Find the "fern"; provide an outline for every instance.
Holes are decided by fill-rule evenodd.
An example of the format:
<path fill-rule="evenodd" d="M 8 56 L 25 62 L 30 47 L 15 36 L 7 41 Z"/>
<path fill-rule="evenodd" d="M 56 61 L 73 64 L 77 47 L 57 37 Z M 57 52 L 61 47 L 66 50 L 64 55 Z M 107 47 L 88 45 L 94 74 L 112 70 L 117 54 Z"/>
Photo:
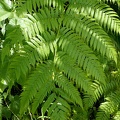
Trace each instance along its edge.
<path fill-rule="evenodd" d="M 81 38 L 76 34 L 68 29 L 68 30 L 67 32 L 67 28 L 63 28 L 65 29 L 61 30 L 62 36 L 61 34 L 62 38 L 61 36 L 60 41 L 59 43 L 61 44 L 59 44 L 65 52 L 67 52 L 69 55 L 70 56 L 74 59 L 77 60 L 79 65 L 91 75 L 102 82 L 103 83 L 105 83 L 105 75 L 103 74 L 103 70 L 101 69 L 100 64 L 98 61 L 98 59 L 94 54 L 92 50 L 81 40 L 83 38 Z M 93 66 L 94 68 L 95 71 L 93 71 Z M 95 62 L 96 64 L 93 63 Z M 97 74 L 98 73 L 100 74 Z"/>
<path fill-rule="evenodd" d="M 82 101 L 82 100 L 78 91 L 77 92 L 77 88 L 76 90 L 72 83 L 71 81 L 71 83 L 67 81 L 69 80 L 66 78 L 64 78 L 66 77 L 61 74 L 59 75 L 60 74 L 56 75 L 56 76 L 55 80 L 59 87 L 61 88 L 68 94 L 72 101 L 73 101 L 81 106 L 81 108 L 83 108 Z"/>
<path fill-rule="evenodd" d="M 33 102 L 33 112 L 36 107 L 34 106 L 39 106 L 35 104 L 38 104 L 40 102 L 38 96 L 37 94 L 39 94 L 39 91 L 41 88 L 42 92 L 40 90 L 41 95 L 39 97 L 41 97 L 41 100 L 42 98 L 41 102 L 43 101 L 45 93 L 48 92 L 45 90 L 48 90 L 48 88 L 49 87 L 45 86 L 43 90 L 42 87 L 42 86 L 46 84 L 47 85 L 50 85 L 48 80 L 49 80 L 51 76 L 49 75 L 52 74 L 52 70 L 50 73 L 48 69 L 48 71 L 49 72 L 45 72 L 46 70 L 47 66 L 49 69 L 50 65 L 48 64 L 49 65 L 40 64 L 38 67 L 37 69 L 36 67 L 36 71 L 34 71 L 35 73 L 31 75 L 29 79 L 26 84 L 25 91 L 21 96 L 23 96 L 21 100 L 21 104 L 23 105 L 24 104 L 26 105 L 23 107 L 21 107 L 21 109 L 20 113 L 23 113 L 25 110 L 26 106 L 28 106 L 30 100 L 34 97 L 35 97 L 35 102 Z M 41 73 L 44 73 L 44 71 L 46 74 L 46 76 L 44 76 L 45 75 Z M 29 94 L 29 99 L 27 95 Z M 43 95 L 43 99 L 41 96 Z M 54 85 L 50 86 L 52 87 Z M 52 91 L 52 88 L 49 88 L 51 89 Z M 41 76 L 42 74 L 43 76 Z M 32 88 L 34 89 L 31 89 Z"/>
<path fill-rule="evenodd" d="M 119 21 L 119 17 L 114 11 L 114 10 L 107 5 L 103 3 L 99 4 L 99 2 L 96 1 L 96 0 L 92 2 L 84 1 L 85 2 L 81 1 L 79 3 L 81 7 L 79 8 L 77 8 L 79 9 L 74 11 L 79 12 L 83 12 L 88 15 L 94 18 L 95 18 L 96 21 L 103 27 L 105 28 L 103 29 L 110 30 L 111 30 L 117 33 L 119 33 L 119 28 L 120 24 Z M 106 27 L 107 25 L 107 29 Z"/>
<path fill-rule="evenodd" d="M 74 29 L 74 26 L 78 26 L 76 28 L 76 32 L 80 34 L 81 35 L 83 39 L 85 39 L 88 44 L 90 44 L 90 46 L 93 46 L 94 50 L 100 51 L 99 52 L 103 55 L 105 55 L 111 59 L 111 58 L 115 60 L 117 63 L 117 54 L 115 49 L 112 44 L 112 42 L 109 37 L 103 30 L 99 28 L 101 26 L 97 26 L 97 23 L 94 28 L 94 26 L 95 22 L 92 20 L 86 17 L 84 16 L 86 15 L 81 14 L 79 19 L 78 20 L 78 16 L 75 22 L 74 20 L 72 25 L 71 23 L 71 19 L 73 14 L 71 12 L 71 16 L 65 18 L 67 18 L 67 19 L 63 21 L 67 22 L 67 25 L 73 29 Z M 110 46 L 107 49 L 106 48 L 106 46 Z M 81 32 L 79 29 L 77 28 L 81 28 Z M 76 17 L 74 16 L 73 16 L 74 18 Z M 97 35 L 96 33 L 97 30 Z M 85 29 L 82 29 L 83 28 Z M 87 32 L 89 33 L 86 33 Z M 106 51 L 106 54 L 105 52 Z"/>
<path fill-rule="evenodd" d="M 71 119 L 75 120 L 80 119 L 94 119 L 98 120 L 117 119 L 119 118 L 119 80 L 119 49 L 119 45 L 117 39 L 120 34 L 120 29 L 119 14 L 108 4 L 117 4 L 119 7 L 119 1 L 115 0 L 65 0 L 43 0 L 45 1 L 38 0 L 12 1 L 8 0 L 9 4 L 2 0 L 0 2 L 0 40 L 0 71 L 5 73 L 0 74 L 0 83 L 3 79 L 9 83 L 7 87 L 8 100 L 13 87 L 18 84 L 23 88 L 20 92 L 20 107 L 18 116 L 22 119 L 30 116 L 33 119 L 41 118 L 42 119 L 47 118 L 53 120 L 67 120 Z M 108 63 L 114 64 L 110 66 Z M 1 91 L 4 92 L 5 88 Z M 13 120 L 13 117 L 9 118 Z M 95 104 L 99 103 L 98 106 Z"/>
<path fill-rule="evenodd" d="M 90 79 L 88 79 L 83 71 L 78 67 L 74 65 L 74 61 L 70 60 L 70 57 L 66 55 L 63 54 L 65 53 L 60 52 L 56 58 L 55 61 L 56 64 L 59 68 L 60 69 L 64 70 L 65 74 L 67 73 L 69 78 L 73 79 L 73 81 L 74 79 L 77 85 L 78 86 L 82 88 L 83 89 L 85 90 L 83 91 L 92 92 L 87 90 L 89 89 L 87 88 L 92 89 L 91 87 L 91 83 Z M 74 70 L 74 72 L 71 71 Z"/>
<path fill-rule="evenodd" d="M 97 120 L 101 119 L 101 117 L 102 115 L 104 120 L 105 120 L 109 119 L 108 120 L 112 117 L 113 117 L 114 112 L 118 110 L 120 108 L 118 108 L 120 96 L 119 98 L 119 91 L 114 92 L 116 93 L 111 93 L 108 97 L 104 98 L 106 99 L 106 102 L 102 103 L 99 108 L 100 113 L 99 111 L 96 118 Z"/>

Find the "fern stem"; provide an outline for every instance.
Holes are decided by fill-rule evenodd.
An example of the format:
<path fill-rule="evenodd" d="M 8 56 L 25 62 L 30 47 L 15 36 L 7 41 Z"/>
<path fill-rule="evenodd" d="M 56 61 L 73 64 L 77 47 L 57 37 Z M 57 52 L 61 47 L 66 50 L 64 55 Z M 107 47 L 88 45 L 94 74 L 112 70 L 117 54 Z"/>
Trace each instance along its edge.
<path fill-rule="evenodd" d="M 5 99 L 5 103 L 7 107 L 16 118 L 18 120 L 20 120 L 18 116 L 11 110 L 6 101 Z"/>
<path fill-rule="evenodd" d="M 31 120 L 33 120 L 32 113 L 31 115 L 30 108 L 28 108 L 29 113 Z"/>

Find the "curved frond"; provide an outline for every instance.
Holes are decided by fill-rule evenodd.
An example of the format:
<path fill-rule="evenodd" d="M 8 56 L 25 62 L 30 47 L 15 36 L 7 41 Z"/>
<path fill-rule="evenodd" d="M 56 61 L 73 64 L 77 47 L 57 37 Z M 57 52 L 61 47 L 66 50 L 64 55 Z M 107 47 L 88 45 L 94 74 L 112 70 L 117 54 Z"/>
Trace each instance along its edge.
<path fill-rule="evenodd" d="M 120 111 L 117 111 L 117 112 L 114 116 L 113 120 L 119 120 L 120 118 Z"/>
<path fill-rule="evenodd" d="M 101 119 L 105 120 L 109 120 L 113 113 L 117 110 L 118 110 L 118 108 L 120 101 L 120 92 L 119 91 L 115 91 L 117 92 L 111 93 L 105 98 L 106 101 L 100 105 L 99 110 L 98 109 L 96 120 L 101 120 Z"/>
<path fill-rule="evenodd" d="M 70 110 L 68 103 L 63 99 L 59 97 L 58 97 L 55 102 L 51 105 L 48 111 L 48 116 L 50 116 L 51 120 L 67 120 L 69 116 Z"/>
<path fill-rule="evenodd" d="M 33 15 L 29 14 L 26 14 L 25 17 L 27 18 L 23 19 L 25 18 L 21 19 L 18 19 L 18 25 L 20 22 L 20 25 L 22 29 L 26 40 L 28 40 L 34 37 L 36 37 L 40 35 L 41 34 L 42 34 L 48 30 L 56 30 L 56 32 L 59 26 L 59 11 L 53 11 L 55 10 L 51 8 L 50 10 L 47 8 L 43 8 L 45 9 L 41 9 L 39 13 L 34 13 Z"/>
<path fill-rule="evenodd" d="M 86 0 L 83 1 L 81 0 L 79 1 L 78 1 L 77 5 L 75 4 L 73 5 L 71 10 L 77 13 L 77 14 L 79 13 L 83 13 L 87 15 L 88 16 L 92 16 L 90 17 L 95 18 L 95 21 L 99 23 L 105 30 L 108 30 L 112 32 L 114 31 L 115 33 L 120 34 L 120 24 L 119 17 L 116 13 L 111 7 L 104 3 L 99 3 L 98 1 L 94 0 L 90 2 Z"/>
<path fill-rule="evenodd" d="M 51 85 L 47 83 L 51 83 L 50 80 L 51 80 L 51 76 L 52 72 L 50 71 L 51 69 L 51 63 L 49 62 L 45 64 L 39 64 L 35 71 L 33 71 L 33 73 L 31 75 L 28 79 L 25 88 L 24 86 L 24 91 L 21 95 L 21 104 L 20 113 L 23 114 L 26 110 L 29 104 L 33 98 L 34 97 L 35 97 L 35 101 L 33 101 L 33 112 L 35 111 L 39 104 L 40 103 L 43 101 L 44 97 L 46 97 L 47 93 L 51 91 L 52 90 L 54 86 L 52 85 L 48 90 L 48 84 L 49 85 Z M 42 85 L 43 87 L 46 83 L 47 86 L 44 87 L 44 89 L 42 89 Z M 48 91 L 48 92 L 46 91 L 47 89 Z M 41 99 L 40 101 L 38 100 Z M 47 68 L 47 72 L 46 70 Z"/>
<path fill-rule="evenodd" d="M 53 103 L 56 98 L 56 94 L 54 93 L 52 93 L 45 102 L 42 107 L 42 112 L 44 116 L 46 111 L 47 111 L 51 104 L 53 104 Z"/>
<path fill-rule="evenodd" d="M 50 93 L 53 89 L 54 88 L 54 84 L 49 80 L 48 81 L 43 81 L 43 83 L 41 83 L 38 92 L 36 94 L 34 92 L 35 95 L 33 100 L 33 104 L 32 104 L 32 113 L 35 113 L 36 110 L 39 105 L 40 104 L 43 102 L 44 98 L 47 96 L 48 93 Z M 44 86 L 44 88 L 42 88 Z M 47 79 L 49 79 L 47 78 Z M 41 76 L 42 77 L 42 76 Z M 48 76 L 47 77 L 48 77 Z"/>
<path fill-rule="evenodd" d="M 88 73 L 97 79 L 102 83 L 105 84 L 105 78 L 106 80 L 104 72 L 99 62 L 97 57 L 95 55 L 93 51 L 83 42 L 82 38 L 77 35 L 74 31 L 71 30 L 66 28 L 63 28 L 59 31 L 61 32 L 61 36 L 59 41 L 59 45 L 62 49 L 64 51 L 70 56 L 74 59 L 78 61 L 78 63 L 83 69 L 84 70 L 88 72 L 86 73 Z M 95 63 L 97 64 L 94 64 Z"/>
<path fill-rule="evenodd" d="M 11 59 L 8 71 L 8 73 L 12 74 L 10 75 L 13 79 L 13 75 L 15 80 L 16 78 L 18 79 L 22 73 L 25 75 L 26 75 L 31 68 L 31 64 L 32 65 L 34 66 L 36 63 L 36 61 L 41 61 L 41 60 L 46 58 L 47 57 L 48 57 L 49 52 L 49 48 L 47 44 L 42 43 L 38 40 L 35 39 L 31 40 L 31 42 L 27 42 L 29 43 L 23 47 L 25 48 L 21 48 L 21 50 L 16 53 L 12 59 Z M 43 50 L 44 48 L 44 52 Z"/>
<path fill-rule="evenodd" d="M 86 110 L 90 108 L 92 108 L 92 107 L 97 101 L 97 99 L 98 101 L 100 97 L 104 94 L 104 89 L 107 87 L 102 84 L 99 84 L 101 83 L 95 80 L 92 85 L 93 90 L 93 94 L 92 95 L 88 94 L 85 93 L 83 101 L 84 106 Z"/>
<path fill-rule="evenodd" d="M 80 108 L 83 108 L 82 101 L 81 97 L 77 89 L 73 86 L 72 82 L 68 82 L 70 81 L 62 74 L 60 72 L 57 76 L 56 74 L 55 81 L 58 85 L 58 86 L 64 90 L 72 100 L 73 101 L 79 105 L 82 107 Z"/>
<path fill-rule="evenodd" d="M 86 74 L 82 71 L 82 69 L 75 65 L 75 61 L 63 52 L 59 52 L 56 56 L 54 61 L 57 67 L 61 70 L 67 75 L 68 75 L 68 77 L 74 81 L 76 82 L 74 83 L 78 84 L 76 85 L 82 88 L 83 90 L 89 92 L 87 93 L 91 93 L 92 89 L 91 87 L 92 83 L 88 77 L 85 77 L 88 75 L 84 75 Z M 89 91 L 88 89 L 89 87 Z"/>
<path fill-rule="evenodd" d="M 18 6 L 19 6 L 17 10 L 18 15 L 19 14 L 23 14 L 28 12 L 31 13 L 34 9 L 35 12 L 41 10 L 39 9 L 47 6 L 49 8 L 53 7 L 54 8 L 59 9 L 57 10 L 62 11 L 64 6 L 63 7 L 64 4 L 62 3 L 65 3 L 60 0 L 44 0 L 46 1 L 37 0 L 31 1 L 33 0 L 28 0 L 24 2 L 24 5 L 23 3 L 21 7 L 20 3 Z"/>
<path fill-rule="evenodd" d="M 0 90 L 3 94 L 3 101 L 0 95 L 0 118 L 2 113 L 2 108 L 6 107 L 12 113 L 9 118 L 4 119 L 26 119 L 39 119 L 62 120 L 76 120 L 81 119 L 88 120 L 88 119 L 95 120 L 107 120 L 111 119 L 115 120 L 119 118 L 120 104 L 120 91 L 119 87 L 120 85 L 119 44 L 117 44 L 120 35 L 119 4 L 119 0 L 1 0 L 0 3 L 0 70 Z M 13 100 L 16 96 L 20 96 L 20 108 L 18 108 L 19 113 L 15 114 L 10 108 Z M 6 86 L 2 86 L 1 82 L 5 82 Z"/>
<path fill-rule="evenodd" d="M 72 29 L 76 31 L 89 45 L 99 52 L 104 56 L 105 55 L 109 58 L 115 60 L 116 63 L 117 61 L 117 53 L 113 43 L 112 42 L 111 38 L 107 35 L 105 31 L 93 20 L 89 17 L 85 17 L 87 16 L 83 14 L 77 15 L 77 16 L 73 14 L 73 12 L 68 11 L 67 16 L 68 17 L 65 17 L 63 22 L 65 27 L 66 25 L 67 27 Z"/>
<path fill-rule="evenodd" d="M 119 3 L 119 0 L 97 0 L 101 2 L 105 2 L 110 3 L 108 2 L 115 4 L 115 3 Z"/>
<path fill-rule="evenodd" d="M 8 26 L 7 24 L 5 36 L 5 41 L 3 43 L 3 47 L 1 55 L 2 62 L 3 62 L 5 57 L 8 56 L 9 56 L 16 52 L 20 47 L 21 46 L 23 45 L 24 38 L 22 32 L 22 31 L 19 25 L 14 26 L 10 24 Z"/>

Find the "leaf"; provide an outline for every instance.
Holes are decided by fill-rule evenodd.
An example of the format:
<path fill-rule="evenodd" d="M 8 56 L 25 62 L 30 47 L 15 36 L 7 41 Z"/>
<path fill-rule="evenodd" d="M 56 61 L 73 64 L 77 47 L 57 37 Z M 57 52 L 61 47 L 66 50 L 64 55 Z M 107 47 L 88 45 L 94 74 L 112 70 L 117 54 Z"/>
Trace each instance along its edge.
<path fill-rule="evenodd" d="M 45 116 L 45 113 L 49 107 L 50 105 L 51 104 L 52 104 L 56 97 L 55 93 L 51 94 L 45 102 L 42 108 L 42 111 Z"/>
<path fill-rule="evenodd" d="M 71 82 L 69 82 L 69 81 L 64 75 L 60 74 L 58 74 L 57 76 L 56 74 L 55 80 L 59 87 L 60 87 L 69 95 L 67 96 L 71 96 L 69 97 L 74 101 L 79 105 L 80 105 L 83 110 L 83 106 L 81 97 L 79 93 L 76 88 L 75 88 Z"/>
<path fill-rule="evenodd" d="M 12 13 L 4 10 L 0 10 L 0 22 L 6 19 L 12 15 Z"/>

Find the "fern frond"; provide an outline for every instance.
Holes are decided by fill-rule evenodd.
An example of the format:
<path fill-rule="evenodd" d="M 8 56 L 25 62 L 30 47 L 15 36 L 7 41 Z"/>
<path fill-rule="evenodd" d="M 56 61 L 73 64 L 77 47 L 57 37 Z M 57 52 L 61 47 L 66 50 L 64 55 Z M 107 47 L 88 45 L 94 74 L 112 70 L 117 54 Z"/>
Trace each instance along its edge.
<path fill-rule="evenodd" d="M 69 108 L 70 111 L 70 109 L 69 104 L 66 102 L 74 103 L 72 104 L 78 103 L 76 104 L 80 105 L 81 108 L 83 108 L 82 102 L 82 98 L 81 100 L 80 95 L 77 89 L 73 86 L 72 82 L 69 82 L 69 81 L 63 74 L 58 72 L 58 73 L 55 72 L 53 77 L 53 81 L 55 81 L 55 84 L 60 88 L 55 88 L 54 90 L 54 94 L 51 94 L 47 101 L 43 104 L 43 108 L 42 109 L 44 115 L 46 111 L 44 111 L 48 109 L 48 113 L 50 112 L 49 109 L 51 109 L 52 106 L 50 105 L 54 104 L 54 103 L 57 99 L 57 95 L 60 97 L 58 98 L 62 100 L 63 103 L 64 102 L 65 107 Z M 39 95 L 42 94 L 44 93 L 39 93 Z M 63 102 L 62 98 L 63 99 L 65 100 Z M 50 96 L 54 96 L 53 98 Z M 55 94 L 56 92 L 56 96 Z M 63 109 L 65 109 L 64 107 Z M 39 100 L 40 102 L 40 99 Z"/>
<path fill-rule="evenodd" d="M 79 107 L 78 106 L 74 106 L 73 109 L 73 114 L 72 119 L 75 120 L 88 120 L 88 116 L 87 111 L 83 110 Z"/>
<path fill-rule="evenodd" d="M 81 97 L 77 89 L 73 86 L 72 82 L 68 82 L 70 81 L 62 74 L 60 72 L 57 76 L 56 74 L 55 81 L 58 85 L 58 86 L 64 90 L 72 100 L 73 101 L 79 105 L 82 107 L 80 108 L 83 108 L 82 101 Z"/>
<path fill-rule="evenodd" d="M 78 61 L 78 63 L 83 69 L 84 70 L 91 75 L 100 81 L 101 81 L 101 83 L 105 84 L 105 78 L 106 80 L 104 72 L 98 60 L 98 59 L 90 48 L 83 42 L 82 38 L 77 35 L 74 31 L 71 30 L 66 28 L 63 28 L 59 31 L 61 32 L 61 36 L 59 41 L 59 45 L 62 49 L 64 51 L 70 56 L 74 59 Z M 95 63 L 97 64 L 94 64 Z"/>
<path fill-rule="evenodd" d="M 62 5 L 64 5 L 62 1 L 60 0 L 44 0 L 46 1 L 37 0 L 31 1 L 33 0 L 27 0 L 24 2 L 25 3 L 21 5 L 23 6 L 20 5 L 17 9 L 17 13 L 19 14 L 23 14 L 29 12 L 30 13 L 34 10 L 36 12 L 40 10 L 42 8 L 46 6 L 49 8 L 53 7 L 54 8 L 59 9 L 57 10 L 62 11 L 64 6 Z"/>
<path fill-rule="evenodd" d="M 72 100 L 70 96 L 70 95 L 67 94 L 63 89 L 59 88 L 56 88 L 55 87 L 54 92 L 60 96 L 64 99 L 69 103 L 75 103 L 75 100 Z"/>
<path fill-rule="evenodd" d="M 78 16 L 78 14 L 76 15 L 72 13 L 74 12 L 68 11 L 67 15 L 64 19 L 63 23 L 65 24 L 63 25 L 74 30 L 92 47 L 99 52 L 104 56 L 105 55 L 109 58 L 115 60 L 116 63 L 117 61 L 117 53 L 113 43 L 112 42 L 111 38 L 107 35 L 105 31 L 93 20 L 89 17 L 88 17 L 85 15 L 81 13 Z"/>
<path fill-rule="evenodd" d="M 114 115 L 113 120 L 120 120 L 120 111 L 116 111 L 118 112 Z"/>
<path fill-rule="evenodd" d="M 19 22 L 24 34 L 26 40 L 28 40 L 34 37 L 36 37 L 41 34 L 42 34 L 47 31 L 50 30 L 50 31 L 52 30 L 57 32 L 57 28 L 58 29 L 60 25 L 59 24 L 59 19 L 60 19 L 59 15 L 59 11 L 53 11 L 55 10 L 51 8 L 50 10 L 47 8 L 43 8 L 45 9 L 41 9 L 39 13 L 34 13 L 33 15 L 29 14 L 25 15 L 25 20 L 24 18 L 17 21 Z"/>
<path fill-rule="evenodd" d="M 96 102 L 93 96 L 88 94 L 85 94 L 83 100 L 84 109 L 87 110 L 90 108 L 92 108 L 95 102 Z"/>
<path fill-rule="evenodd" d="M 45 102 L 42 107 L 42 112 L 44 116 L 46 111 L 47 111 L 51 104 L 53 104 L 53 103 L 56 98 L 56 94 L 54 93 L 52 93 Z"/>
<path fill-rule="evenodd" d="M 114 3 L 119 3 L 119 0 L 99 0 L 97 1 L 104 2 L 111 3 L 116 4 Z"/>
<path fill-rule="evenodd" d="M 119 88 L 120 82 L 119 80 L 112 80 L 114 81 L 111 80 L 106 86 L 104 89 L 105 94 L 109 94 L 109 91 L 113 91 L 117 88 Z M 115 83 L 115 81 L 116 81 L 116 82 Z"/>
<path fill-rule="evenodd" d="M 116 45 L 116 39 L 120 34 L 120 24 L 119 17 L 115 11 L 110 6 L 113 4 L 119 6 L 119 0 L 21 0 L 7 0 L 12 3 L 11 7 L 5 3 L 6 0 L 1 0 L 0 3 L 0 50 L 0 80 L 5 79 L 9 83 L 6 89 L 12 96 L 12 86 L 15 82 L 21 86 L 24 91 L 20 91 L 20 112 L 18 115 L 21 119 L 29 116 L 34 119 L 47 118 L 53 120 L 85 119 L 83 120 L 94 119 L 98 120 L 117 119 L 119 116 L 120 95 L 119 88 L 120 83 L 119 60 Z M 109 60 L 112 60 L 116 66 L 107 68 Z M 0 116 L 1 114 L 1 110 L 2 100 L 0 95 Z M 26 110 L 30 108 L 30 112 Z M 12 114 L 10 119 L 13 119 Z M 11 103 L 11 99 L 8 103 Z"/>
<path fill-rule="evenodd" d="M 35 101 L 33 103 L 33 113 L 36 109 L 37 106 L 38 108 L 39 102 L 40 102 L 42 102 L 42 101 L 44 98 L 45 97 L 44 94 L 47 95 L 47 91 L 46 90 L 48 89 L 48 92 L 54 88 L 51 87 L 55 87 L 53 85 L 50 87 L 49 88 L 51 89 L 46 88 L 48 86 L 44 86 L 46 87 L 42 89 L 42 88 L 45 84 L 47 85 L 51 79 L 52 72 L 51 71 L 51 62 L 47 62 L 46 64 L 39 64 L 35 71 L 33 71 L 33 72 L 29 78 L 28 78 L 25 88 L 24 86 L 24 90 L 21 95 L 21 104 L 20 113 L 23 114 L 26 110 L 29 104 L 33 98 L 34 97 L 35 97 Z M 40 101 L 39 100 L 40 97 L 41 99 L 41 101 Z M 44 97 L 39 96 L 41 95 Z M 48 85 L 50 85 L 49 83 Z"/>
<path fill-rule="evenodd" d="M 97 22 L 106 30 L 108 30 L 112 32 L 114 31 L 115 33 L 120 34 L 119 29 L 120 31 L 120 25 L 119 16 L 117 14 L 111 7 L 104 3 L 99 3 L 98 1 L 94 0 L 90 2 L 86 0 L 84 1 L 80 0 L 80 2 L 79 0 L 77 4 L 78 5 L 74 4 L 74 8 L 72 5 L 72 11 L 76 12 L 77 14 L 80 13 L 86 14 L 88 16 L 92 16 L 90 17 L 95 18 L 96 22 Z"/>
<path fill-rule="evenodd" d="M 35 113 L 36 110 L 40 103 L 41 104 L 42 103 L 44 99 L 47 95 L 49 93 L 53 90 L 54 86 L 54 84 L 50 81 L 50 77 L 49 80 L 47 77 L 48 81 L 44 81 L 41 85 L 40 83 L 40 89 L 42 90 L 38 90 L 38 92 L 36 94 L 34 93 L 35 96 L 34 97 L 32 107 L 32 113 Z M 44 85 L 44 89 L 43 87 Z"/>
<path fill-rule="evenodd" d="M 6 34 L 5 39 L 3 43 L 3 47 L 1 57 L 3 63 L 5 57 L 8 56 L 9 56 L 15 53 L 20 47 L 21 45 L 22 47 L 24 39 L 21 28 L 19 28 L 21 27 L 17 25 L 15 26 L 9 24 L 8 26 L 7 24 L 6 30 Z"/>
<path fill-rule="evenodd" d="M 113 93 L 111 93 L 108 95 L 109 96 L 105 98 L 106 100 L 107 101 L 101 104 L 97 113 L 96 120 L 98 120 L 102 119 L 107 120 L 108 119 L 109 120 L 110 119 L 110 115 L 112 115 L 117 109 L 118 111 L 118 107 L 120 102 L 120 95 L 118 94 L 120 94 L 119 90 Z M 103 117 L 104 115 L 104 119 Z"/>
<path fill-rule="evenodd" d="M 92 83 L 89 78 L 87 78 L 85 73 L 77 66 L 76 67 L 75 62 L 70 56 L 66 55 L 64 52 L 61 52 L 57 53 L 57 54 L 54 61 L 57 67 L 67 75 L 70 79 L 74 80 L 77 85 L 78 86 L 82 88 L 83 90 L 88 92 L 89 94 L 91 90 L 92 92 L 91 84 L 92 86 Z M 89 87 L 89 91 L 88 89 Z"/>
<path fill-rule="evenodd" d="M 69 116 L 70 110 L 70 108 L 66 106 L 69 106 L 67 102 L 63 99 L 59 97 L 58 97 L 55 102 L 51 105 L 48 111 L 48 116 L 50 116 L 50 119 L 53 120 L 67 120 Z"/>
<path fill-rule="evenodd" d="M 49 48 L 47 44 L 42 43 L 38 40 L 37 39 L 33 39 L 33 40 L 30 41 L 32 42 L 28 42 L 28 44 L 24 46 L 25 47 L 20 49 L 22 50 L 19 50 L 19 52 L 15 54 L 13 58 L 11 59 L 10 64 L 8 69 L 8 73 L 12 74 L 10 76 L 13 78 L 14 75 L 14 79 L 19 78 L 21 74 L 22 74 L 26 75 L 31 68 L 31 64 L 32 65 L 34 66 L 36 62 L 37 61 L 41 61 L 41 60 L 46 58 L 46 54 L 48 58 L 49 50 Z M 44 52 L 43 50 L 44 48 Z"/>
<path fill-rule="evenodd" d="M 105 86 L 96 80 L 95 80 L 92 85 L 93 89 L 93 95 L 87 94 L 84 95 L 84 97 L 83 101 L 85 109 L 88 110 L 90 107 L 91 109 L 93 105 L 95 105 L 93 104 L 97 102 L 98 99 L 99 101 L 99 99 L 104 93 L 106 86 Z"/>

